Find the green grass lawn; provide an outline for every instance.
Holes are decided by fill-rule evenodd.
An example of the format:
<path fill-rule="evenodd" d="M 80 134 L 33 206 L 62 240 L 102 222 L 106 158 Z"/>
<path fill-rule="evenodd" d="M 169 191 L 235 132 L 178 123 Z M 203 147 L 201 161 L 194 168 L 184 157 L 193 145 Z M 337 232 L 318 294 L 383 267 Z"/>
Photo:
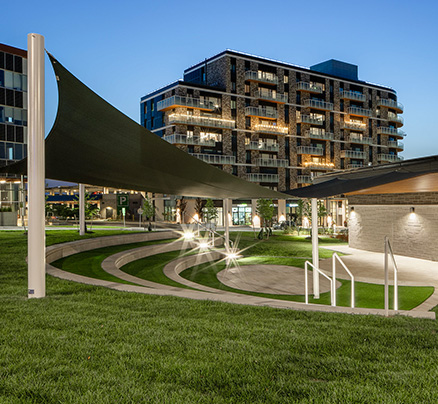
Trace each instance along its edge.
<path fill-rule="evenodd" d="M 230 237 L 238 248 L 244 250 L 243 255 L 248 256 L 264 256 L 287 257 L 298 257 L 311 259 L 312 255 L 312 244 L 308 236 L 293 236 L 281 234 L 275 234 L 268 240 L 259 240 L 254 238 L 254 232 L 245 232 L 239 233 L 231 232 Z M 345 244 L 345 242 L 332 238 L 319 236 L 319 247 L 335 246 L 337 244 Z M 320 259 L 332 257 L 332 252 L 325 249 L 319 249 Z"/>
<path fill-rule="evenodd" d="M 47 277 L 47 298 L 27 300 L 26 237 L 19 232 L 0 232 L 0 403 L 295 403 L 433 403 L 438 401 L 436 382 L 438 375 L 438 327 L 435 321 L 397 317 L 390 318 L 282 310 L 263 307 L 250 307 L 221 303 L 127 293 Z M 47 244 L 81 238 L 75 232 L 48 232 Z"/>
<path fill-rule="evenodd" d="M 110 256 L 126 250 L 137 248 L 144 246 L 167 243 L 173 240 L 154 240 L 143 242 L 119 245 L 115 246 L 105 247 L 84 252 L 65 257 L 52 263 L 52 265 L 63 270 L 88 277 L 111 281 L 120 283 L 133 284 L 128 282 L 114 276 L 104 271 L 101 266 L 103 261 Z"/>

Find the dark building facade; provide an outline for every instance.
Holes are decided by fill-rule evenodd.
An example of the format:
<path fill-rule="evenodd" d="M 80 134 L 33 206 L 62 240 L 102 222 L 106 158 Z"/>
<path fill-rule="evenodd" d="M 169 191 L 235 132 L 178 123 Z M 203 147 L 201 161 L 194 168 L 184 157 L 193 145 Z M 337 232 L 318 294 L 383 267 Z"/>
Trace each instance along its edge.
<path fill-rule="evenodd" d="M 183 79 L 145 95 L 141 100 L 141 124 L 160 137 L 200 159 L 247 180 L 281 191 L 311 184 L 313 177 L 325 172 L 398 161 L 403 158 L 399 155 L 404 146 L 400 141 L 406 134 L 401 130 L 403 106 L 398 102 L 396 92 L 391 88 L 359 80 L 357 66 L 335 60 L 331 60 L 306 68 L 230 50 L 227 50 L 185 70 Z"/>
<path fill-rule="evenodd" d="M 24 158 L 27 154 L 27 52 L 23 50 L 2 44 L 0 44 L 0 173 L 2 166 Z"/>

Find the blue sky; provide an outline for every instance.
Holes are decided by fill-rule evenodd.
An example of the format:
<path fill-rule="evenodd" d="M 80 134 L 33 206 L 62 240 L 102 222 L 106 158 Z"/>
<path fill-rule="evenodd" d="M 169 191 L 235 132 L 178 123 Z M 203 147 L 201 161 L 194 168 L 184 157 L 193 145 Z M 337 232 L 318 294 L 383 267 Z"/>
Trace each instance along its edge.
<path fill-rule="evenodd" d="M 97 93 L 134 120 L 139 122 L 139 101 L 141 96 L 181 77 L 184 69 L 227 48 L 238 50 L 307 67 L 332 58 L 359 65 L 359 79 L 392 87 L 398 92 L 399 101 L 405 105 L 405 150 L 402 155 L 409 158 L 438 154 L 436 123 L 438 116 L 438 54 L 437 50 L 438 30 L 438 1 L 384 0 L 376 1 L 316 0 L 309 2 L 291 0 L 274 2 L 258 1 L 223 0 L 219 2 L 198 1 L 106 0 L 45 1 L 25 0 L 15 4 L 9 0 L 2 8 L 0 31 L 0 42 L 22 48 L 27 48 L 27 33 L 34 32 L 44 35 L 47 49 L 67 68 Z M 46 129 L 50 129 L 56 113 L 57 98 L 55 81 L 51 67 L 47 64 L 46 84 L 47 112 Z"/>

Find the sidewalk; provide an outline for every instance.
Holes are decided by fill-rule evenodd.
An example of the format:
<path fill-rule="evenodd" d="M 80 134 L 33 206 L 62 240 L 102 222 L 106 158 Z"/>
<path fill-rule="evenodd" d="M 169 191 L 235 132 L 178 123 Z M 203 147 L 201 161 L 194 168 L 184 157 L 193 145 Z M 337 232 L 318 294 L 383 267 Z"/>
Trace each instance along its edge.
<path fill-rule="evenodd" d="M 405 286 L 433 286 L 435 290 L 432 296 L 414 310 L 418 310 L 427 311 L 438 305 L 438 262 L 396 255 L 395 259 L 398 269 L 398 284 Z M 340 252 L 347 255 L 342 256 L 341 259 L 353 274 L 356 281 L 383 284 L 384 282 L 384 254 L 355 249 L 345 245 L 331 247 L 322 247 L 330 250 Z M 332 272 L 332 259 L 325 259 L 320 261 L 320 268 L 325 271 L 330 276 Z M 347 273 L 342 269 L 341 265 L 337 265 L 337 278 L 346 279 L 350 279 Z M 392 261 L 389 259 L 389 274 L 390 284 L 393 284 L 393 270 Z"/>

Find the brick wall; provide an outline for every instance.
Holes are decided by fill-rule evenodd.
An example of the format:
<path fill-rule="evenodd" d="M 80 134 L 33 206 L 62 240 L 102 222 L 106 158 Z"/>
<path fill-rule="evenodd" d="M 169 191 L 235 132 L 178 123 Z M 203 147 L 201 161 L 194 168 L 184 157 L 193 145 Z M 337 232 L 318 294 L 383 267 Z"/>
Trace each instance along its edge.
<path fill-rule="evenodd" d="M 367 205 L 353 204 L 349 198 L 349 205 L 354 207 L 354 212 L 350 212 L 349 225 L 349 243 L 350 247 L 377 252 L 384 252 L 384 237 L 388 236 L 395 254 L 430 260 L 438 261 L 438 241 L 436 237 L 438 233 L 438 205 L 419 204 Z M 415 207 L 415 213 L 410 212 L 411 207 Z"/>

